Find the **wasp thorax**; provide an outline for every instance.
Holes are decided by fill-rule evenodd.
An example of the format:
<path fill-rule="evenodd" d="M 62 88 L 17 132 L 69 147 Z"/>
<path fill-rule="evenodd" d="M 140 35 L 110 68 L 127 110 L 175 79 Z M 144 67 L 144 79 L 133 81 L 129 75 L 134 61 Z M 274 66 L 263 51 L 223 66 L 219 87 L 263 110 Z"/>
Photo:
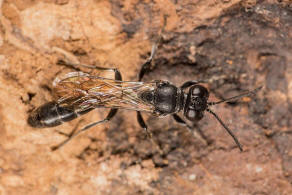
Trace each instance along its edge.
<path fill-rule="evenodd" d="M 158 85 L 155 91 L 155 96 L 154 103 L 156 111 L 160 112 L 161 113 L 166 114 L 175 112 L 177 104 L 177 87 L 168 83 L 164 83 L 159 85 Z"/>

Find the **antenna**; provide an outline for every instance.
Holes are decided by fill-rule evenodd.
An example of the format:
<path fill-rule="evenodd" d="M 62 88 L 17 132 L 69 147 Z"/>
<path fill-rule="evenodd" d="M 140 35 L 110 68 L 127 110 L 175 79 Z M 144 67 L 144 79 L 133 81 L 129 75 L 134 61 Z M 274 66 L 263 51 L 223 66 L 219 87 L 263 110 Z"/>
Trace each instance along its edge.
<path fill-rule="evenodd" d="M 211 106 L 225 102 L 231 102 L 229 101 L 240 99 L 240 98 L 253 95 L 263 87 L 264 86 L 261 86 L 255 89 L 239 95 L 229 98 L 225 100 L 221 100 L 217 102 L 210 102 L 206 103 L 209 105 L 207 106 Z"/>
<path fill-rule="evenodd" d="M 242 153 L 243 150 L 242 147 L 240 143 L 237 138 L 232 132 L 224 123 L 217 115 L 217 114 L 213 112 L 213 111 L 208 108 L 205 110 L 207 111 L 213 115 L 220 123 L 225 129 L 233 139 Z"/>

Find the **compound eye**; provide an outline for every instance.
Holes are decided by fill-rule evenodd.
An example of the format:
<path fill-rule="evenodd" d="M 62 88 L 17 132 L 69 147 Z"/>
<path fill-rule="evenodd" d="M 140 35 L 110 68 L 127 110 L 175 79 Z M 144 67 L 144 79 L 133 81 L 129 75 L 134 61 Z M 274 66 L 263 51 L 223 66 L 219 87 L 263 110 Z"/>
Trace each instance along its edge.
<path fill-rule="evenodd" d="M 209 94 L 208 90 L 204 87 L 200 85 L 196 85 L 192 87 L 191 87 L 189 92 L 193 95 L 191 96 L 195 96 L 208 99 L 209 95 Z"/>
<path fill-rule="evenodd" d="M 185 116 L 188 120 L 193 121 L 198 121 L 202 119 L 204 115 L 203 116 L 203 112 L 192 110 L 194 109 L 189 109 L 185 112 Z"/>

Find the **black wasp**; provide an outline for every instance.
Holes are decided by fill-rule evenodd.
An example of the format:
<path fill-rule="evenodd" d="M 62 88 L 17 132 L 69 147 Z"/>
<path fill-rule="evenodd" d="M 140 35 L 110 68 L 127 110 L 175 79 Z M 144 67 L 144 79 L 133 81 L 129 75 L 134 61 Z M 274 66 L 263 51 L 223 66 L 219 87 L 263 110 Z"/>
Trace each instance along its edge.
<path fill-rule="evenodd" d="M 158 80 L 150 82 L 141 82 L 144 75 L 150 68 L 151 63 L 158 45 L 154 45 L 149 59 L 143 64 L 139 74 L 138 82 L 122 81 L 122 77 L 118 69 L 112 68 L 106 68 L 88 65 L 79 65 L 99 71 L 110 71 L 114 73 L 115 77 L 114 79 L 107 78 L 83 72 L 71 72 L 61 77 L 56 78 L 53 83 L 54 91 L 57 97 L 55 101 L 48 102 L 34 110 L 28 117 L 28 124 L 33 127 L 40 128 L 54 127 L 60 125 L 64 122 L 70 121 L 96 108 L 104 107 L 105 108 L 111 108 L 105 119 L 91 123 L 79 130 L 73 133 L 63 142 L 53 149 L 59 148 L 71 139 L 82 132 L 94 126 L 108 121 L 112 119 L 119 109 L 123 109 L 136 110 L 138 123 L 146 132 L 151 138 L 151 133 L 147 130 L 147 126 L 142 117 L 141 112 L 147 112 L 159 117 L 171 114 L 175 120 L 179 123 L 187 125 L 185 121 L 176 114 L 182 111 L 185 118 L 192 122 L 196 122 L 202 119 L 205 111 L 213 115 L 232 137 L 239 148 L 242 152 L 242 148 L 236 137 L 222 121 L 210 108 L 214 105 L 235 100 L 250 95 L 255 94 L 261 87 L 249 92 L 220 101 L 216 102 L 208 102 L 209 92 L 204 86 L 200 85 L 201 81 L 187 81 L 179 87 L 176 86 L 167 81 Z M 72 63 L 71 66 L 77 66 Z"/>

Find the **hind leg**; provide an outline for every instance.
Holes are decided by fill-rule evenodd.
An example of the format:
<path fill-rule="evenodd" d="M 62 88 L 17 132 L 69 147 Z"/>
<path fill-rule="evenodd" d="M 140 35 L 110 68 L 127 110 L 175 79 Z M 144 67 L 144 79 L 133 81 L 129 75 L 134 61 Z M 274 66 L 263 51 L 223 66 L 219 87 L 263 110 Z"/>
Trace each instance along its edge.
<path fill-rule="evenodd" d="M 68 135 L 68 138 L 56 146 L 51 147 L 51 148 L 53 151 L 58 149 L 64 145 L 68 142 L 73 138 L 80 134 L 81 133 L 99 124 L 104 123 L 109 121 L 114 117 L 118 110 L 119 109 L 111 109 L 106 118 L 102 120 L 91 123 L 85 126 L 79 130 L 78 131 L 74 130 Z"/>
<path fill-rule="evenodd" d="M 109 111 L 109 112 L 105 119 L 88 124 L 79 130 L 77 132 L 75 128 L 68 136 L 68 138 L 58 145 L 51 148 L 53 151 L 58 149 L 64 145 L 72 139 L 81 133 L 97 125 L 110 121 L 116 114 L 118 110 L 119 109 L 113 108 Z M 106 71 L 113 71 L 115 74 L 115 80 L 122 81 L 122 77 L 120 72 L 118 69 L 114 68 L 105 68 L 96 66 L 79 64 L 78 66 L 85 66 L 89 68 Z"/>
<path fill-rule="evenodd" d="M 116 68 L 110 68 L 102 67 L 94 65 L 82 64 L 78 64 L 62 61 L 64 60 L 60 60 L 57 62 L 60 66 L 61 65 L 67 66 L 76 70 L 76 71 L 80 71 L 80 68 L 78 67 L 85 67 L 83 68 L 93 69 L 99 71 L 109 71 L 114 72 L 115 76 L 114 76 L 115 78 L 113 79 L 117 80 L 122 81 L 122 77 L 120 71 Z"/>

